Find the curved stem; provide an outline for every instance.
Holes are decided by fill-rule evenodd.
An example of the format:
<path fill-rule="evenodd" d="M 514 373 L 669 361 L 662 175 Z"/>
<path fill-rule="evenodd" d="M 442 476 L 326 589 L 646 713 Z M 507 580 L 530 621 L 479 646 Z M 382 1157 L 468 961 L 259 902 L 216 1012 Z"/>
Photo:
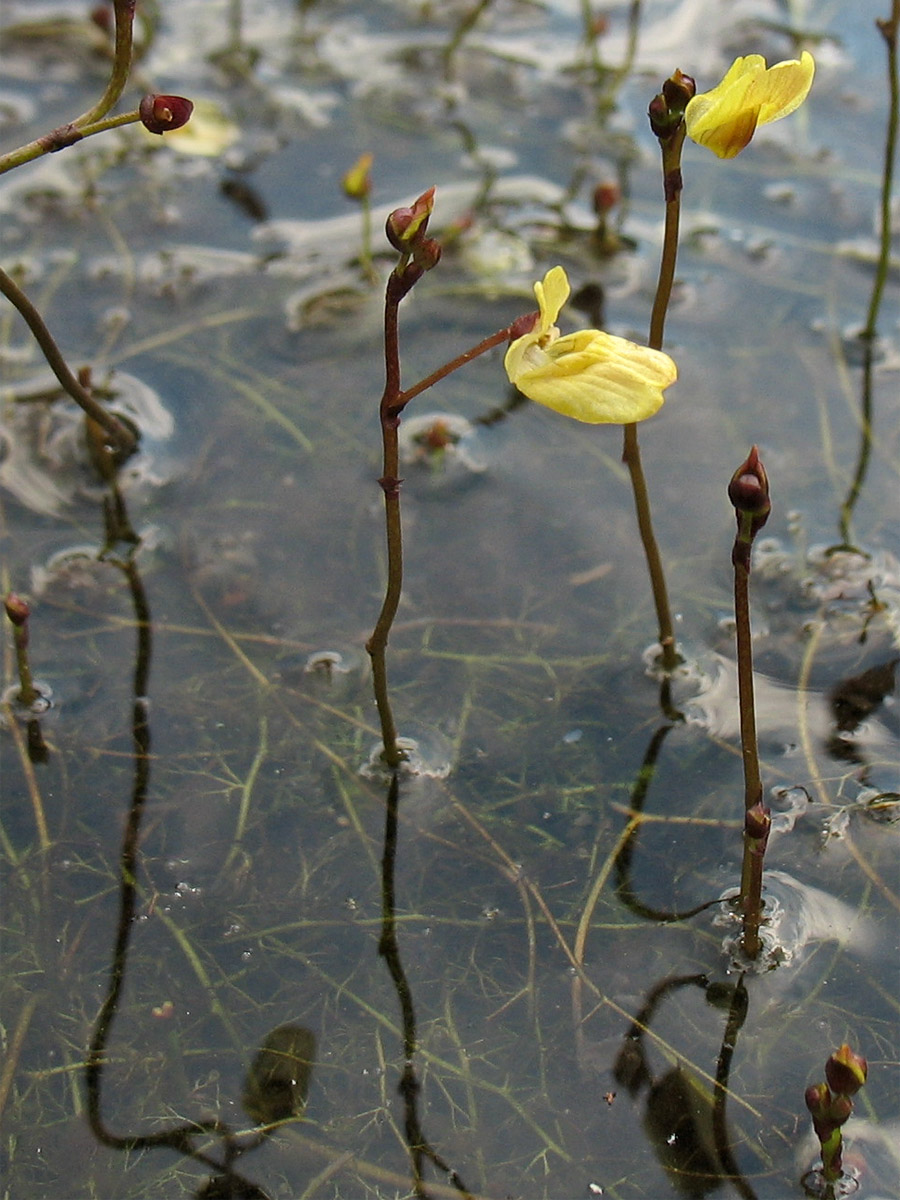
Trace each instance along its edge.
<path fill-rule="evenodd" d="M 0 293 L 6 296 L 23 317 L 57 379 L 64 390 L 113 440 L 116 445 L 127 451 L 135 446 L 135 437 L 121 422 L 95 399 L 88 388 L 83 386 L 69 368 L 49 330 L 36 307 L 8 274 L 0 267 Z"/>
<path fill-rule="evenodd" d="M 128 114 L 122 118 L 113 118 L 109 124 L 101 121 L 120 98 L 127 82 L 132 60 L 133 26 L 135 11 L 135 0 L 114 0 L 115 22 L 115 40 L 112 69 L 109 80 L 102 96 L 91 108 L 74 120 L 28 143 L 0 156 L 0 174 L 50 153 L 63 149 L 86 137 L 117 124 L 125 124 L 139 119 L 139 114 Z"/>
<path fill-rule="evenodd" d="M 114 0 L 115 36 L 113 64 L 110 78 L 103 94 L 96 104 L 75 120 L 72 124 L 79 129 L 89 126 L 105 116 L 120 98 L 127 82 L 131 65 L 133 41 L 133 27 L 136 5 L 136 0 Z"/>

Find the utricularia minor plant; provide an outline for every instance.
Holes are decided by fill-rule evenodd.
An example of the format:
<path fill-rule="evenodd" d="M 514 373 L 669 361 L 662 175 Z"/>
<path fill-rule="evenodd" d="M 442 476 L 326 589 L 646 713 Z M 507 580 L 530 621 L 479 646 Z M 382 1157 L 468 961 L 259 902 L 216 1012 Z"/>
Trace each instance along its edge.
<path fill-rule="evenodd" d="M 663 708 L 668 679 L 681 660 L 675 640 L 665 576 L 653 528 L 649 491 L 642 466 L 636 426 L 661 410 L 667 389 L 677 381 L 677 365 L 663 350 L 665 321 L 675 275 L 683 175 L 680 157 L 686 136 L 722 159 L 732 159 L 749 144 L 758 126 L 787 117 L 803 103 L 812 85 L 816 66 L 808 52 L 769 68 L 759 54 L 737 58 L 716 88 L 698 94 L 694 79 L 677 70 L 650 104 L 648 118 L 661 146 L 665 223 L 659 275 L 646 346 L 593 328 L 562 333 L 557 323 L 571 292 L 565 268 L 553 265 L 534 287 L 538 310 L 524 315 L 407 389 L 402 388 L 399 343 L 399 305 L 414 285 L 440 261 L 441 246 L 427 231 L 435 200 L 434 187 L 388 217 L 386 233 L 399 258 L 387 281 L 384 326 L 386 375 L 380 406 L 384 468 L 379 482 L 384 493 L 389 577 L 381 613 L 368 644 L 382 734 L 384 763 L 391 770 L 398 769 L 405 756 L 392 713 L 387 684 L 386 647 L 403 586 L 398 429 L 405 406 L 427 388 L 491 348 L 508 341 L 504 364 L 509 380 L 524 396 L 565 416 L 589 424 L 615 424 L 623 428 L 623 458 L 629 470 L 640 536 L 646 557 L 658 623 L 658 665 L 663 678 Z M 746 793 L 745 852 L 738 906 L 743 921 L 743 952 L 756 959 L 760 946 L 762 860 L 770 816 L 759 785 L 749 637 L 748 586 L 751 542 L 769 512 L 768 481 L 755 447 L 728 490 L 738 515 L 738 535 L 734 552 L 736 606 L 745 619 L 738 622 L 738 655 Z"/>

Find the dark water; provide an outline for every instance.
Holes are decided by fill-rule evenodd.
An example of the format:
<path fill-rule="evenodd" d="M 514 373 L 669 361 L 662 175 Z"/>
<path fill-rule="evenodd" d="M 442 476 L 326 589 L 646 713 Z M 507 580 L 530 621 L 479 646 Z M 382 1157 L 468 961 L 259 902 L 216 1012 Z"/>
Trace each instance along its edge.
<path fill-rule="evenodd" d="M 463 37 L 468 5 L 248 3 L 237 42 L 234 5 L 162 4 L 137 86 L 200 98 L 192 145 L 116 131 L 7 174 L 0 185 L 5 254 L 75 367 L 85 363 L 145 429 L 141 452 L 121 473 L 118 539 L 104 558 L 104 489 L 84 459 L 80 422 L 61 400 L 46 402 L 47 371 L 17 317 L 2 316 L 4 584 L 31 597 L 34 672 L 54 690 L 41 764 L 3 727 L 4 1182 L 9 1197 L 388 1196 L 413 1194 L 409 1141 L 426 1145 L 424 1194 L 535 1197 L 802 1196 L 799 1178 L 817 1159 L 802 1093 L 845 1039 L 870 1060 L 844 1156 L 868 1198 L 898 1195 L 897 824 L 898 421 L 896 268 L 887 283 L 871 380 L 874 437 L 849 532 L 860 553 L 830 556 L 861 450 L 862 326 L 873 289 L 887 94 L 879 4 L 643 4 L 628 71 L 628 5 L 610 5 L 605 35 L 585 43 L 579 5 L 489 5 Z M 391 938 L 382 927 L 387 780 L 368 764 L 379 737 L 365 650 L 385 586 L 378 430 L 385 213 L 433 184 L 444 257 L 402 306 L 403 380 L 411 382 L 532 307 L 531 283 L 559 261 L 578 287 L 603 287 L 607 328 L 643 341 L 655 287 L 662 219 L 658 151 L 643 113 L 675 66 L 711 87 L 738 53 L 791 57 L 790 23 L 807 36 L 820 66 L 810 102 L 727 164 L 687 144 L 681 254 L 666 340 L 681 377 L 640 438 L 686 666 L 674 684 L 683 722 L 665 720 L 643 658 L 656 630 L 617 428 L 580 426 L 535 405 L 513 406 L 498 351 L 453 375 L 409 408 L 469 423 L 456 451 L 435 462 L 411 438 L 403 488 L 406 580 L 388 657 L 395 717 L 421 759 L 400 781 Z M 737 886 L 742 797 L 730 615 L 733 518 L 724 487 L 754 441 L 761 447 L 775 504 L 753 575 L 763 782 L 776 814 L 766 892 L 779 963 L 742 977 L 719 906 L 682 916 Z M 103 85 L 105 66 L 80 5 L 7 6 L 4 146 L 18 145 L 84 110 Z M 372 151 L 376 286 L 359 269 L 360 219 L 339 181 L 361 152 Z M 624 191 L 611 220 L 623 249 L 598 254 L 590 190 L 613 179 Z M 598 319 L 569 305 L 566 330 Z"/>

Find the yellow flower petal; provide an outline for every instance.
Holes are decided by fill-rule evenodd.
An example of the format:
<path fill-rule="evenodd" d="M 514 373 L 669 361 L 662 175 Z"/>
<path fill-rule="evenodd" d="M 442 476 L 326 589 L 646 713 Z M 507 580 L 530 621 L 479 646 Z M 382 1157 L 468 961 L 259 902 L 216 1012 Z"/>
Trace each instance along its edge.
<path fill-rule="evenodd" d="M 663 390 L 675 381 L 678 370 L 669 356 L 621 338 L 592 329 L 561 336 L 553 324 L 570 291 L 564 269 L 555 267 L 534 287 L 541 314 L 535 329 L 510 344 L 504 363 L 511 382 L 528 398 L 582 422 L 627 424 L 641 421 L 654 414 L 664 402 Z"/>
<path fill-rule="evenodd" d="M 758 125 L 778 120 L 794 112 L 807 97 L 815 74 L 815 63 L 812 55 L 804 51 L 799 60 L 788 60 L 767 68 L 763 56 L 751 55 L 736 59 L 720 83 L 711 92 L 698 94 L 689 101 L 685 111 L 686 130 L 689 137 L 722 158 L 733 158 L 749 143 Z"/>
<path fill-rule="evenodd" d="M 542 332 L 546 333 L 554 325 L 559 314 L 568 299 L 571 290 L 565 270 L 560 266 L 555 266 L 547 272 L 542 282 L 535 282 L 534 289 L 541 315 L 540 326 Z"/>

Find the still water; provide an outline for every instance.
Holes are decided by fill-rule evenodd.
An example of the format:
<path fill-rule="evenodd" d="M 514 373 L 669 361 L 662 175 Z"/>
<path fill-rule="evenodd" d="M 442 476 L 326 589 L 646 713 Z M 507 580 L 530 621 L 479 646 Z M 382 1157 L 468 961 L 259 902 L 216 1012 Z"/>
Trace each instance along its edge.
<path fill-rule="evenodd" d="M 795 1197 L 818 1152 L 802 1097 L 843 1040 L 870 1061 L 844 1153 L 864 1198 L 897 1196 L 900 1095 L 897 996 L 898 608 L 899 324 L 893 264 L 868 368 L 859 341 L 875 282 L 888 95 L 880 3 L 683 0 L 593 6 L 573 3 L 160 2 L 145 7 L 131 105 L 147 89 L 192 96 L 198 110 L 181 138 L 118 129 L 9 173 L 0 182 L 4 263 L 39 305 L 64 352 L 143 432 L 113 501 L 85 458 L 82 428 L 12 310 L 1 315 L 3 584 L 30 597 L 33 670 L 54 700 L 40 727 L 47 756 L 33 762 L 24 727 L 2 727 L 3 1178 L 8 1197 L 439 1197 Z M 659 154 L 645 108 L 675 67 L 711 88 L 739 53 L 787 59 L 804 47 L 817 56 L 810 101 L 727 164 L 687 143 L 680 262 L 665 338 L 680 380 L 639 436 L 685 664 L 672 685 L 678 720 L 662 713 L 647 654 L 657 631 L 617 427 L 579 425 L 511 394 L 497 349 L 415 399 L 402 423 L 405 585 L 387 656 L 394 712 L 413 759 L 394 796 L 378 761 L 379 734 L 366 648 L 386 584 L 379 438 L 386 213 L 434 185 L 442 260 L 401 306 L 401 352 L 406 386 L 533 307 L 532 282 L 561 262 L 576 294 L 559 322 L 646 340 L 663 232 Z M 725 904 L 740 879 L 742 798 L 733 643 L 728 479 L 758 442 L 775 503 L 752 575 L 760 749 L 773 822 L 765 897 L 773 951 L 743 973 Z M 76 2 L 4 6 L 3 148 L 23 143 L 85 111 L 105 85 L 104 37 Z M 365 270 L 361 214 L 340 183 L 362 153 L 372 153 L 373 264 Z M 591 204 L 598 183 L 619 190 L 603 233 Z M 860 412 L 868 377 L 874 435 L 869 445 Z M 861 462 L 859 496 L 840 520 Z"/>

